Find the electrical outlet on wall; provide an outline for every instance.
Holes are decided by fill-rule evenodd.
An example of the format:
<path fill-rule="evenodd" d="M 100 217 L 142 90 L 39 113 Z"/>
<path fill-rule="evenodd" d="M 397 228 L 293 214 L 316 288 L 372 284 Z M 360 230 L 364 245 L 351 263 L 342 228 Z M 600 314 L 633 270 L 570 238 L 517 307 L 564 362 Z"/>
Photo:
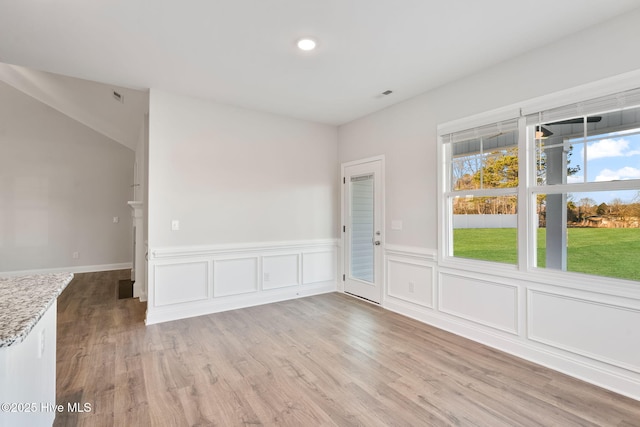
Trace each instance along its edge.
<path fill-rule="evenodd" d="M 73 252 L 72 254 L 72 258 L 75 259 L 79 259 L 79 252 L 75 251 L 77 252 Z"/>

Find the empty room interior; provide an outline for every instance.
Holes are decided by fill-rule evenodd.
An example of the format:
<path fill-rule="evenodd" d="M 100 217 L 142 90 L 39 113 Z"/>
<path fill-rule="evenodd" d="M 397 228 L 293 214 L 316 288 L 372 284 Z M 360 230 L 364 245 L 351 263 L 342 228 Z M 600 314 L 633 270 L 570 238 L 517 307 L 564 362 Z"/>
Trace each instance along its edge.
<path fill-rule="evenodd" d="M 70 2 L 0 0 L 0 422 L 0 426 L 416 425 L 439 426 L 640 426 L 640 3 L 636 0 L 445 1 L 441 0 L 290 0 Z"/>

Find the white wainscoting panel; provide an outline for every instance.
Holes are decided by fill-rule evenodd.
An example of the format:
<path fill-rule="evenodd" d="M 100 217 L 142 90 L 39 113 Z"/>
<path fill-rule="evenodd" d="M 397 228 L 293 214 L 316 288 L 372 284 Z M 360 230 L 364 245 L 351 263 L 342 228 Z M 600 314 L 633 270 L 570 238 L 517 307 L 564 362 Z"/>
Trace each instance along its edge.
<path fill-rule="evenodd" d="M 214 297 L 218 297 L 242 294 L 258 291 L 258 257 L 251 257 L 247 258 L 219 259 L 214 260 Z"/>
<path fill-rule="evenodd" d="M 518 335 L 518 288 L 515 286 L 493 282 L 465 276 L 447 273 L 440 273 L 439 286 L 439 307 L 440 311 L 496 329 Z"/>
<path fill-rule="evenodd" d="M 331 251 L 313 252 L 303 253 L 302 258 L 303 280 L 303 284 L 309 284 L 336 280 L 336 254 L 335 249 Z"/>
<path fill-rule="evenodd" d="M 640 310 L 627 307 L 534 290 L 528 290 L 528 338 L 551 346 L 578 354 L 635 372 L 640 374 Z"/>
<path fill-rule="evenodd" d="M 423 306 L 429 308 L 433 308 L 434 295 L 435 269 L 433 263 L 417 260 L 404 258 L 396 256 L 387 256 L 386 263 L 387 294 L 392 297 Z"/>
<path fill-rule="evenodd" d="M 151 324 L 290 299 L 336 291 L 336 261 L 337 243 L 335 239 L 315 240 L 183 247 L 149 248 L 149 303 L 147 307 L 146 323 Z"/>
<path fill-rule="evenodd" d="M 198 262 L 185 262 L 173 264 L 160 264 L 154 266 L 155 288 L 154 298 L 155 306 L 159 306 L 196 301 L 209 298 L 208 285 L 208 261 L 200 261 Z"/>
<path fill-rule="evenodd" d="M 271 255 L 263 257 L 263 266 L 262 289 L 273 289 L 299 285 L 300 283 L 300 258 L 299 254 L 288 254 L 284 255 Z"/>

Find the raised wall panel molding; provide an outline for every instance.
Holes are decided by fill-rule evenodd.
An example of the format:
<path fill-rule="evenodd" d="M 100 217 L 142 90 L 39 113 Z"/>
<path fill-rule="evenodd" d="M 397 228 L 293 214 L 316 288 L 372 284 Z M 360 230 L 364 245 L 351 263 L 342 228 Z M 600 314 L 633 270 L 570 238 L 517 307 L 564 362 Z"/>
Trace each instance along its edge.
<path fill-rule="evenodd" d="M 273 289 L 301 285 L 300 269 L 301 271 L 300 254 L 285 254 L 283 255 L 267 255 L 262 257 L 262 289 Z"/>
<path fill-rule="evenodd" d="M 320 250 L 318 251 L 302 253 L 302 284 L 305 285 L 321 282 L 336 280 L 336 267 L 337 263 L 335 250 L 328 251 L 326 250 Z"/>
<path fill-rule="evenodd" d="M 438 309 L 445 313 L 508 333 L 519 335 L 518 320 L 518 287 L 513 285 L 484 280 L 470 275 L 456 274 L 440 271 L 438 281 Z"/>
<path fill-rule="evenodd" d="M 214 297 L 218 297 L 250 293 L 258 291 L 259 257 L 243 257 L 239 258 L 215 259 L 213 263 L 214 278 L 213 283 L 213 293 Z"/>
<path fill-rule="evenodd" d="M 208 275 L 209 271 L 207 261 L 195 261 L 173 264 L 160 264 L 154 266 L 155 290 L 154 306 L 160 306 L 184 303 L 208 299 L 210 295 Z"/>
<path fill-rule="evenodd" d="M 565 294 L 528 289 L 527 298 L 528 311 L 527 330 L 527 337 L 531 340 L 628 370 L 640 374 L 640 307 L 633 307 L 571 296 Z"/>
<path fill-rule="evenodd" d="M 433 309 L 435 297 L 436 263 L 421 259 L 417 257 L 407 256 L 387 255 L 385 258 L 385 271 L 387 295 L 390 297 L 399 299 Z"/>
<path fill-rule="evenodd" d="M 336 275 L 337 248 L 335 239 L 294 242 L 276 242 L 225 246 L 157 249 L 151 251 L 162 256 L 149 258 L 149 285 L 147 315 L 147 324 L 233 309 L 337 290 Z"/>

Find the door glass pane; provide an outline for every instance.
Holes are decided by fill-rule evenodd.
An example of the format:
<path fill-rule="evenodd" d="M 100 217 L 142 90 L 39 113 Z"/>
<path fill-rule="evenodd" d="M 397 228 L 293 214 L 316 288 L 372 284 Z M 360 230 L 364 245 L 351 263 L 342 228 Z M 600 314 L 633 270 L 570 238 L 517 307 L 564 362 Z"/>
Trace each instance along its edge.
<path fill-rule="evenodd" d="M 351 252 L 351 269 L 350 274 L 351 278 L 357 279 L 372 283 L 374 282 L 374 248 L 373 244 L 374 230 L 374 175 L 363 175 L 365 176 L 351 177 L 350 181 L 351 231 L 351 240 L 350 244 Z"/>

